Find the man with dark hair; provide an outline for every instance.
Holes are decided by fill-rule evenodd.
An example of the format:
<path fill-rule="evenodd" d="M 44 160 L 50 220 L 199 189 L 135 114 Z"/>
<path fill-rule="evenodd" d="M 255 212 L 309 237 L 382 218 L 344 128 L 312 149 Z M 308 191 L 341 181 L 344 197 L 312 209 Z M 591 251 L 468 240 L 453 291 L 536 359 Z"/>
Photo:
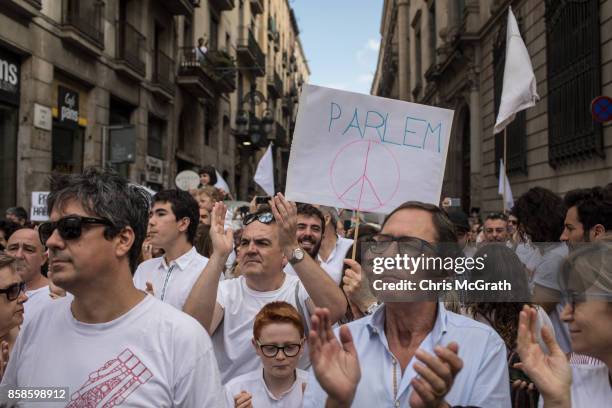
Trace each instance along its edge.
<path fill-rule="evenodd" d="M 330 308 L 332 321 L 337 321 L 346 311 L 346 300 L 339 287 L 297 242 L 297 206 L 279 194 L 271 199 L 271 207 L 263 206 L 243 220 L 244 227 L 238 248 L 238 261 L 241 273 L 240 278 L 218 281 L 233 245 L 232 232 L 224 230 L 225 205 L 217 202 L 213 210 L 210 234 L 213 245 L 211 259 L 194 286 L 185 304 L 184 310 L 195 317 L 211 334 L 224 383 L 237 376 L 258 369 L 260 362 L 254 358 L 250 343 L 254 318 L 264 305 L 273 301 L 284 301 L 294 306 L 306 320 L 316 304 Z M 298 277 L 284 273 L 283 269 L 287 261 L 292 263 Z M 304 369 L 307 364 L 306 357 L 299 366 Z"/>
<path fill-rule="evenodd" d="M 572 190 L 565 195 L 564 202 L 567 209 L 564 225 L 564 229 L 560 239 L 566 242 L 571 249 L 578 243 L 587 242 L 591 242 L 601 239 L 612 231 L 612 193 L 608 192 L 600 187 Z"/>
<path fill-rule="evenodd" d="M 51 299 L 48 279 L 41 273 L 43 267 L 47 261 L 46 248 L 42 245 L 37 231 L 32 228 L 22 227 L 13 233 L 9 238 L 6 249 L 7 254 L 16 258 L 16 269 L 20 276 L 26 285 L 26 294 L 29 300 L 25 306 L 26 312 L 24 316 L 24 321 L 28 321 L 45 307 L 46 303 Z"/>
<path fill-rule="evenodd" d="M 519 197 L 514 206 L 512 212 L 518 218 L 518 230 L 526 235 L 527 245 L 534 249 L 525 265 L 531 274 L 530 285 L 533 289 L 533 301 L 544 309 L 549 315 L 554 328 L 556 337 L 561 347 L 566 353 L 571 351 L 570 337 L 568 326 L 559 318 L 565 303 L 561 297 L 561 291 L 558 278 L 563 264 L 568 254 L 568 246 L 558 241 L 562 233 L 565 213 L 565 206 L 562 199 L 551 191 L 541 187 L 534 187 Z M 518 255 L 524 263 L 527 257 Z"/>
<path fill-rule="evenodd" d="M 497 333 L 490 327 L 474 320 L 447 311 L 443 303 L 432 300 L 415 302 L 397 298 L 390 302 L 386 301 L 372 314 L 343 326 L 333 334 L 327 311 L 318 308 L 313 317 L 309 340 L 312 367 L 306 391 L 304 407 L 344 407 L 367 408 L 376 406 L 395 407 L 419 406 L 446 407 L 452 405 L 490 407 L 510 407 L 509 381 L 505 345 Z M 457 241 L 453 226 L 444 211 L 434 205 L 412 201 L 403 204 L 392 212 L 384 221 L 381 232 L 372 238 L 378 248 L 388 256 L 387 249 L 414 248 L 433 256 L 444 257 L 446 243 L 450 248 Z M 420 268 L 416 273 L 425 274 L 430 272 Z"/>
<path fill-rule="evenodd" d="M 164 256 L 148 260 L 140 264 L 134 276 L 134 285 L 141 290 L 152 290 L 155 297 L 181 310 L 196 280 L 208 262 L 208 258 L 199 254 L 194 246 L 195 236 L 199 222 L 199 210 L 197 201 L 186 191 L 175 189 L 160 191 L 153 198 L 153 206 L 149 215 L 149 224 L 150 244 L 164 251 Z"/>
<path fill-rule="evenodd" d="M 508 241 L 508 228 L 507 223 L 508 219 L 506 215 L 502 213 L 491 213 L 485 218 L 483 230 L 484 234 L 484 242 L 502 242 L 504 243 Z"/>
<path fill-rule="evenodd" d="M 14 222 L 22 226 L 28 221 L 28 212 L 22 207 L 11 207 L 6 210 L 5 218 L 10 221 Z"/>
<path fill-rule="evenodd" d="M 40 240 L 49 250 L 49 261 L 54 283 L 73 294 L 74 298 L 61 298 L 49 303 L 44 313 L 34 317 L 22 328 L 1 384 L 11 388 L 34 387 L 67 387 L 70 406 L 110 406 L 127 405 L 137 407 L 169 406 L 184 407 L 224 406 L 223 394 L 210 338 L 195 320 L 134 287 L 132 277 L 146 232 L 148 201 L 142 192 L 114 172 L 88 169 L 81 174 L 52 176 L 48 203 L 50 221 L 39 225 Z"/>

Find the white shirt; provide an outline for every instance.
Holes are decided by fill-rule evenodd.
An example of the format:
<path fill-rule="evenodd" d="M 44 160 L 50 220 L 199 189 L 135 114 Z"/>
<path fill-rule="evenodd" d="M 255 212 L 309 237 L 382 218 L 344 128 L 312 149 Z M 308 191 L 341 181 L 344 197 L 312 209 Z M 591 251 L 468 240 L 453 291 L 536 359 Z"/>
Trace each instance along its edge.
<path fill-rule="evenodd" d="M 197 320 L 148 295 L 142 301 L 125 314 L 110 322 L 97 324 L 87 324 L 76 320 L 71 313 L 71 299 L 64 298 L 53 301 L 44 315 L 38 314 L 22 330 L 14 347 L 2 384 L 13 387 L 68 387 L 72 406 L 78 407 L 93 406 L 148 407 L 225 407 L 225 399 L 210 338 Z M 65 407 L 67 402 L 37 403 L 37 407 Z"/>
<path fill-rule="evenodd" d="M 201 256 L 193 246 L 189 251 L 167 264 L 164 257 L 153 258 L 142 263 L 138 266 L 133 278 L 135 287 L 144 291 L 146 288 L 146 282 L 151 282 L 153 286 L 154 296 L 159 299 L 181 310 L 193 286 L 208 262 L 208 258 Z"/>
<path fill-rule="evenodd" d="M 309 296 L 299 279 L 293 276 L 286 275 L 282 286 L 277 290 L 266 292 L 261 292 L 253 290 L 248 287 L 244 276 L 220 282 L 217 295 L 217 302 L 224 308 L 224 318 L 213 334 L 212 339 L 222 379 L 223 384 L 236 377 L 259 368 L 260 363 L 252 344 L 254 318 L 264 305 L 274 301 L 284 301 L 293 305 L 301 313 L 303 318 L 307 318 L 308 312 L 306 306 L 306 302 Z M 300 368 L 308 368 L 309 362 L 306 350 L 300 360 Z M 299 302 L 300 307 L 296 307 Z"/>
<path fill-rule="evenodd" d="M 296 369 L 296 380 L 289 390 L 285 391 L 279 398 L 275 397 L 268 388 L 263 377 L 263 369 L 260 368 L 235 378 L 225 385 L 227 406 L 232 408 L 235 406 L 234 401 L 234 396 L 238 395 L 244 390 L 252 395 L 252 406 L 255 408 L 298 408 L 302 407 L 304 391 L 306 387 L 308 376 L 307 371 Z"/>
<path fill-rule="evenodd" d="M 24 320 L 23 324 L 26 324 L 31 318 L 37 314 L 42 310 L 46 308 L 47 304 L 53 299 L 50 296 L 50 290 L 48 284 L 42 287 L 34 290 L 29 290 L 25 292 L 28 298 L 28 299 L 24 304 Z"/>
<path fill-rule="evenodd" d="M 318 258 L 320 265 L 338 285 L 341 282 L 344 263 L 344 259 L 347 258 L 346 254 L 353 244 L 353 240 L 337 236 L 336 244 L 329 257 L 327 260 L 323 260 L 319 253 Z"/>
<path fill-rule="evenodd" d="M 418 347 L 433 355 L 433 348 L 437 345 L 445 346 L 453 340 L 459 344 L 459 356 L 463 362 L 463 367 L 454 380 L 453 386 L 444 399 L 451 405 L 504 408 L 511 406 L 510 389 L 506 348 L 502 340 L 496 332 L 488 326 L 471 319 L 448 311 L 440 304 L 433 329 Z M 417 359 L 413 357 L 403 372 L 400 366 L 390 350 L 384 329 L 386 308 L 383 304 L 373 314 L 347 324 L 351 332 L 361 368 L 361 379 L 358 385 L 352 407 L 356 408 L 395 407 L 408 407 L 409 397 L 413 390 L 411 380 L 418 375 L 412 366 Z M 314 408 L 324 407 L 327 396 L 319 384 L 311 369 L 303 407 Z M 337 337 L 339 329 L 334 329 Z"/>
<path fill-rule="evenodd" d="M 543 253 L 541 257 L 541 261 L 535 269 L 533 280 L 535 285 L 561 292 L 561 289 L 558 281 L 561 269 L 569 251 L 565 243 L 559 243 L 559 244 Z M 568 325 L 562 321 L 560 316 L 565 305 L 565 301 L 561 301 L 556 304 L 555 308 L 549 315 L 555 331 L 556 339 L 562 350 L 566 353 L 571 352 L 571 344 Z"/>

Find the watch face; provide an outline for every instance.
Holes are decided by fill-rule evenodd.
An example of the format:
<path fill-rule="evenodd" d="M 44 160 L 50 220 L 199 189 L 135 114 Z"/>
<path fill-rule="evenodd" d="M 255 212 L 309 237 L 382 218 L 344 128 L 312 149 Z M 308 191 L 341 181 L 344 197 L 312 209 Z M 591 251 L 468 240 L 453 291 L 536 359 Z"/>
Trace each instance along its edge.
<path fill-rule="evenodd" d="M 293 253 L 293 255 L 294 259 L 298 260 L 302 260 L 304 257 L 304 253 L 303 249 L 299 248 L 296 248 Z"/>

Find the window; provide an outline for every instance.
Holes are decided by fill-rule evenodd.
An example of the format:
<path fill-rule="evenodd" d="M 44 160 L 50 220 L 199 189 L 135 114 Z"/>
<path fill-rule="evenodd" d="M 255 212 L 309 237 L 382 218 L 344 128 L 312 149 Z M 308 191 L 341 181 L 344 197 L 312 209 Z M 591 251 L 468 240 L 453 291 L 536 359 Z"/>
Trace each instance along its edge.
<path fill-rule="evenodd" d="M 166 122 L 160 119 L 150 116 L 148 126 L 148 146 L 147 151 L 149 156 L 152 156 L 164 160 L 165 156 L 163 151 L 164 137 L 166 129 Z"/>
<path fill-rule="evenodd" d="M 603 157 L 603 137 L 601 125 L 592 120 L 590 110 L 591 101 L 601 93 L 601 80 L 599 4 L 599 0 L 590 0 L 578 2 L 554 1 L 547 0 L 546 5 L 548 101 L 549 164 L 554 168 L 565 163 L 578 161 L 595 156 Z"/>
<path fill-rule="evenodd" d="M 507 164 L 505 164 L 507 174 L 527 174 L 526 155 L 526 116 L 525 109 L 517 114 L 515 118 L 506 128 L 507 158 L 506 156 Z M 506 29 L 507 23 L 505 19 L 503 24 L 500 28 L 495 39 L 493 53 L 494 75 L 494 96 L 495 120 L 498 114 L 503 86 L 503 79 L 506 56 Z M 495 174 L 499 175 L 499 169 L 500 161 L 503 157 L 504 131 L 495 135 Z M 519 20 L 519 31 L 521 25 Z"/>
<path fill-rule="evenodd" d="M 436 5 L 435 0 L 431 2 L 429 9 L 429 44 L 431 59 L 431 65 L 435 65 L 437 56 L 436 55 L 437 32 L 436 23 Z"/>
<path fill-rule="evenodd" d="M 210 32 L 209 49 L 212 50 L 217 50 L 218 48 L 218 42 L 219 22 L 218 17 L 214 16 L 211 12 L 210 25 Z"/>

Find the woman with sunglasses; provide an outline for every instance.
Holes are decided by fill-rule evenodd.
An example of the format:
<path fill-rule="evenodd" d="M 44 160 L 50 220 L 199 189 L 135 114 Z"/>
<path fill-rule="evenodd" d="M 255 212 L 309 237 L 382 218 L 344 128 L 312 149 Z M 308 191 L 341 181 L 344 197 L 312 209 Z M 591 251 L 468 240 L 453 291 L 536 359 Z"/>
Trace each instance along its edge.
<path fill-rule="evenodd" d="M 15 268 L 16 258 L 4 254 L 0 254 L 0 379 L 2 378 L 5 369 L 7 365 L 10 352 L 19 332 L 19 326 L 23 323 L 24 313 L 24 308 L 23 304 L 28 299 L 25 293 L 25 284 L 21 279 Z"/>
<path fill-rule="evenodd" d="M 261 360 L 262 368 L 239 376 L 229 381 L 226 385 L 226 399 L 228 407 L 241 408 L 264 407 L 301 408 L 308 375 L 305 371 L 296 368 L 299 360 L 304 351 L 305 333 L 304 324 L 298 311 L 289 303 L 281 301 L 270 302 L 262 308 L 256 316 L 254 322 L 252 343 L 258 356 Z"/>
<path fill-rule="evenodd" d="M 588 356 L 601 361 L 579 362 L 570 357 L 570 362 L 549 330 L 543 329 L 542 336 L 551 354 L 546 354 L 536 342 L 535 309 L 525 307 L 521 313 L 519 323 L 518 348 L 522 363 L 518 365 L 529 375 L 543 397 L 543 406 L 547 408 L 592 407 L 609 407 L 612 403 L 612 244 L 608 242 L 600 242 L 577 250 L 570 255 L 561 274 L 560 283 L 568 300 L 560 317 L 568 324 L 573 352 Z"/>

